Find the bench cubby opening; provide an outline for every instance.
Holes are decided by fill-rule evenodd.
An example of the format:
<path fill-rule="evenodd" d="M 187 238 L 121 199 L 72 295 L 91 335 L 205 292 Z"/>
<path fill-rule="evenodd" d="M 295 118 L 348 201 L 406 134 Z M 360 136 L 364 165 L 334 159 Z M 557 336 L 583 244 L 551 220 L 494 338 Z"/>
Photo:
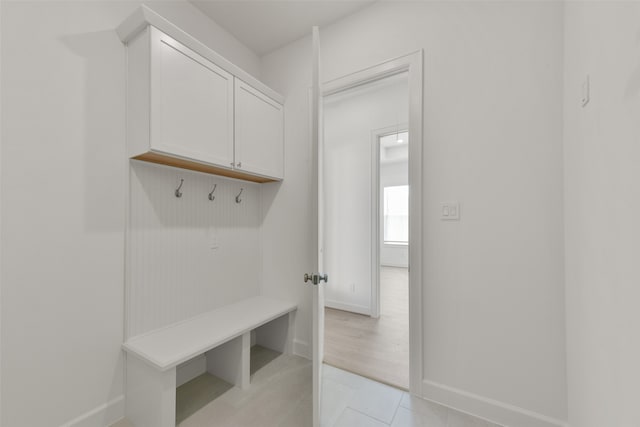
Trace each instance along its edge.
<path fill-rule="evenodd" d="M 176 397 L 175 424 L 178 425 L 185 420 L 233 388 L 235 386 L 227 382 L 206 371 L 206 368 L 204 372 L 198 375 L 186 382 L 177 386 L 176 393 Z M 179 369 L 176 374 L 179 376 Z"/>
<path fill-rule="evenodd" d="M 127 417 L 139 427 L 173 427 L 235 386 L 245 390 L 250 387 L 250 379 L 253 374 L 283 353 L 291 354 L 295 304 L 264 297 L 254 297 L 141 336 L 128 341 L 124 346 L 127 353 L 127 398 L 126 407 Z"/>
<path fill-rule="evenodd" d="M 249 333 L 245 333 L 186 362 L 176 367 L 176 425 L 184 420 L 235 386 L 245 389 L 249 386 L 248 357 L 248 352 Z"/>
<path fill-rule="evenodd" d="M 288 339 L 293 313 L 288 316 L 283 316 L 275 319 L 251 331 L 250 371 L 251 377 L 261 369 L 282 354 L 287 354 L 292 352 L 288 346 L 289 342 Z"/>

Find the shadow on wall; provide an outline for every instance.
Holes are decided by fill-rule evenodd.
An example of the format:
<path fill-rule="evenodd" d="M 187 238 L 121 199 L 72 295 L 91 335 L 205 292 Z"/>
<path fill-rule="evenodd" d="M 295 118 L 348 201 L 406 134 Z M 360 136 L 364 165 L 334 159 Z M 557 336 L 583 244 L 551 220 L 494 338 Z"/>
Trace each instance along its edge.
<path fill-rule="evenodd" d="M 125 64 L 124 47 L 114 31 L 101 31 L 64 36 L 59 39 L 72 53 L 82 58 L 83 68 L 69 70 L 82 76 L 83 80 L 76 83 L 83 86 L 81 91 L 69 91 L 69 93 L 83 93 L 82 109 L 71 111 L 80 111 L 83 117 L 78 117 L 74 122 L 82 125 L 83 129 L 66 129 L 67 133 L 82 134 L 81 144 L 84 151 L 84 175 L 78 177 L 84 187 L 84 230 L 90 232 L 124 234 L 124 224 L 126 163 L 125 140 Z M 123 405 L 122 391 L 123 359 L 120 348 L 113 348 L 113 358 L 118 361 L 113 371 L 113 378 L 108 392 L 105 397 L 105 401 L 111 398 L 105 411 L 80 417 L 71 421 L 70 425 L 88 419 L 102 425 L 107 425 L 120 417 Z M 59 183 L 60 197 L 65 198 L 65 183 Z"/>
<path fill-rule="evenodd" d="M 125 102 L 125 49 L 114 30 L 68 35 L 59 40 L 71 51 L 83 59 L 84 67 L 82 71 L 85 95 L 83 112 L 84 116 L 77 121 L 84 124 L 83 134 L 84 150 L 84 173 L 85 229 L 89 231 L 107 232 L 112 231 L 123 232 L 123 227 L 126 173 Z M 122 206 L 122 209 L 114 209 L 114 206 Z"/>
<path fill-rule="evenodd" d="M 637 64 L 630 76 L 626 87 L 625 98 L 627 100 L 629 100 L 639 95 L 640 95 L 640 60 L 639 58 Z M 636 57 L 640 58 L 640 29 L 636 35 L 636 44 L 638 48 Z"/>
<path fill-rule="evenodd" d="M 264 219 L 268 214 L 274 202 L 278 195 L 283 183 L 282 181 L 273 182 L 261 184 L 261 216 L 260 221 L 262 226 Z"/>

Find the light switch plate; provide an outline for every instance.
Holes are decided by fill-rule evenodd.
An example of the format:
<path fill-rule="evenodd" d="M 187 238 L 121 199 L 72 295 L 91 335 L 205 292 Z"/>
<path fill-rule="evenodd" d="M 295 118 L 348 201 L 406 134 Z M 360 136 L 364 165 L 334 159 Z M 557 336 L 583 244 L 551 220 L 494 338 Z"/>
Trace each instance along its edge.
<path fill-rule="evenodd" d="M 441 220 L 454 221 L 460 221 L 460 206 L 459 202 L 443 202 L 441 205 Z"/>

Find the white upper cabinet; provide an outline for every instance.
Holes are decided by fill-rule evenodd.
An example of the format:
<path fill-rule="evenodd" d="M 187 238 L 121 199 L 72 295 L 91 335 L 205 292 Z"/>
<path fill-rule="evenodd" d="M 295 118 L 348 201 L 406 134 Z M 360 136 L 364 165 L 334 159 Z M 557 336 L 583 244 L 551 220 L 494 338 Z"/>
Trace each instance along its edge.
<path fill-rule="evenodd" d="M 171 23 L 143 5 L 117 29 L 118 33 L 127 47 L 127 145 L 130 158 L 259 182 L 265 182 L 283 179 L 284 149 L 283 130 L 284 126 L 282 96 L 278 94 Z"/>
<path fill-rule="evenodd" d="M 267 176 L 282 178 L 284 157 L 283 146 L 283 106 L 240 80 L 236 78 L 235 89 L 235 155 L 236 167 L 245 171 Z"/>
<path fill-rule="evenodd" d="M 154 28 L 150 26 L 151 34 L 151 128 L 150 149 L 156 151 L 201 161 L 226 168 L 231 168 L 233 161 L 233 107 L 234 76 Z"/>

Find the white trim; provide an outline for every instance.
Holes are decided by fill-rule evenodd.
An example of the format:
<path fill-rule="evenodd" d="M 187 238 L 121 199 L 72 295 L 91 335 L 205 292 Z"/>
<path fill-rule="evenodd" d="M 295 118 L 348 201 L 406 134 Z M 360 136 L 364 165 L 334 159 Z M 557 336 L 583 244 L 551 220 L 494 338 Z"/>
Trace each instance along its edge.
<path fill-rule="evenodd" d="M 380 269 L 383 265 L 381 259 L 381 244 L 384 246 L 392 246 L 383 242 L 381 215 L 383 208 L 383 200 L 380 175 L 381 171 L 380 155 L 381 147 L 380 139 L 385 136 L 396 134 L 400 132 L 408 132 L 408 123 L 401 123 L 394 126 L 386 127 L 373 130 L 371 135 L 372 141 L 371 145 L 372 149 L 372 171 L 375 171 L 372 178 L 372 228 L 372 242 L 376 242 L 372 245 L 372 281 L 371 304 L 371 317 L 375 318 L 379 318 L 381 309 L 380 290 Z M 386 264 L 383 266 L 388 266 L 407 267 L 407 265 L 394 265 Z M 400 159 L 394 162 L 397 163 L 404 162 L 404 160 Z M 404 246 L 410 246 L 407 242 Z"/>
<path fill-rule="evenodd" d="M 379 139 L 386 129 L 377 129 L 371 131 L 371 141 L 370 145 L 371 153 L 371 248 L 371 280 L 370 313 L 371 317 L 375 318 L 379 318 L 380 314 L 380 242 L 380 211 L 381 207 L 380 192 L 380 152 Z"/>
<path fill-rule="evenodd" d="M 62 425 L 61 427 L 102 427 L 109 426 L 124 418 L 125 410 L 125 402 L 124 395 L 121 395 L 116 398 L 85 413 L 74 419 Z"/>
<path fill-rule="evenodd" d="M 387 263 L 381 264 L 381 267 L 385 267 L 402 268 L 407 268 L 409 267 L 405 264 L 394 263 L 390 262 L 385 262 Z"/>
<path fill-rule="evenodd" d="M 371 316 L 372 314 L 370 307 L 354 304 L 345 303 L 333 300 L 325 300 L 325 307 L 351 312 L 364 315 Z"/>
<path fill-rule="evenodd" d="M 294 339 L 293 344 L 293 354 L 307 359 L 311 360 L 312 357 L 311 350 L 309 343 L 296 339 Z"/>
<path fill-rule="evenodd" d="M 423 380 L 423 398 L 433 401 L 457 410 L 504 426 L 523 427 L 569 427 L 567 422 L 550 417 L 506 403 L 474 394 L 466 391 L 427 380 Z"/>
<path fill-rule="evenodd" d="M 3 126 L 2 119 L 2 84 L 2 80 L 0 77 L 0 234 L 2 229 L 2 194 L 1 190 L 2 186 L 2 146 L 2 137 L 3 133 L 2 130 Z M 2 246 L 0 241 L 0 332 L 2 329 L 1 324 L 2 314 L 2 263 Z M 2 422 L 2 395 L 1 391 L 2 387 L 0 387 L 0 425 Z M 2 372 L 1 368 L 2 364 L 2 351 L 0 350 L 0 384 L 2 384 Z M 0 1 L 0 22 L 2 22 L 2 18 L 3 2 Z M 2 38 L 2 31 L 0 31 L 0 46 L 2 46 L 1 40 Z M 1 58 L 2 56 L 0 51 L 0 69 L 2 69 L 1 65 L 2 61 Z M 1 341 L 0 343 L 0 347 L 1 349 Z M 1 333 L 0 338 L 1 340 Z"/>
<path fill-rule="evenodd" d="M 408 130 L 412 141 L 409 145 L 410 224 L 409 259 L 409 325 L 410 347 L 410 383 L 409 387 L 411 394 L 422 396 L 423 376 L 423 355 L 422 292 L 423 282 L 422 265 L 423 243 L 423 206 L 422 202 L 423 186 L 422 156 L 423 136 L 423 50 L 414 52 L 350 74 L 323 84 L 322 92 L 325 97 L 338 92 L 403 72 L 408 72 L 409 112 L 409 123 Z"/>
<path fill-rule="evenodd" d="M 385 77 L 392 76 L 410 70 L 413 57 L 418 56 L 422 59 L 422 49 L 412 53 L 385 61 L 379 64 L 346 75 L 323 83 L 323 96 L 327 96 L 349 89 L 366 84 L 370 82 L 379 80 Z"/>
<path fill-rule="evenodd" d="M 424 277 L 422 273 L 423 247 L 423 143 L 423 51 L 421 50 L 405 57 L 409 73 L 409 134 L 413 143 L 409 143 L 409 183 L 410 187 L 409 226 L 409 323 L 410 345 L 410 392 L 419 396 L 422 392 L 423 366 L 423 312 L 422 293 Z"/>
<path fill-rule="evenodd" d="M 407 244 L 409 243 L 400 243 L 394 242 L 396 243 L 391 243 L 383 242 L 383 246 L 385 247 L 394 248 L 402 248 L 410 246 Z"/>
<path fill-rule="evenodd" d="M 380 179 L 380 139 L 385 136 L 397 133 L 399 128 L 407 129 L 408 124 L 404 123 L 398 125 L 371 130 L 371 158 L 372 162 L 371 167 L 372 174 L 371 185 L 371 239 L 372 245 L 371 252 L 371 275 L 372 279 L 371 288 L 371 298 L 370 315 L 374 318 L 379 318 L 381 309 L 380 292 L 381 243 L 382 242 L 381 227 L 381 219 L 382 203 Z"/>
<path fill-rule="evenodd" d="M 281 104 L 284 104 L 284 97 L 239 67 L 232 63 L 174 24 L 145 5 L 141 5 L 138 9 L 117 27 L 116 31 L 119 37 L 124 44 L 128 43 L 132 39 L 141 31 L 149 25 L 154 27 L 161 31 L 233 75 L 242 80 L 254 88 Z"/>

